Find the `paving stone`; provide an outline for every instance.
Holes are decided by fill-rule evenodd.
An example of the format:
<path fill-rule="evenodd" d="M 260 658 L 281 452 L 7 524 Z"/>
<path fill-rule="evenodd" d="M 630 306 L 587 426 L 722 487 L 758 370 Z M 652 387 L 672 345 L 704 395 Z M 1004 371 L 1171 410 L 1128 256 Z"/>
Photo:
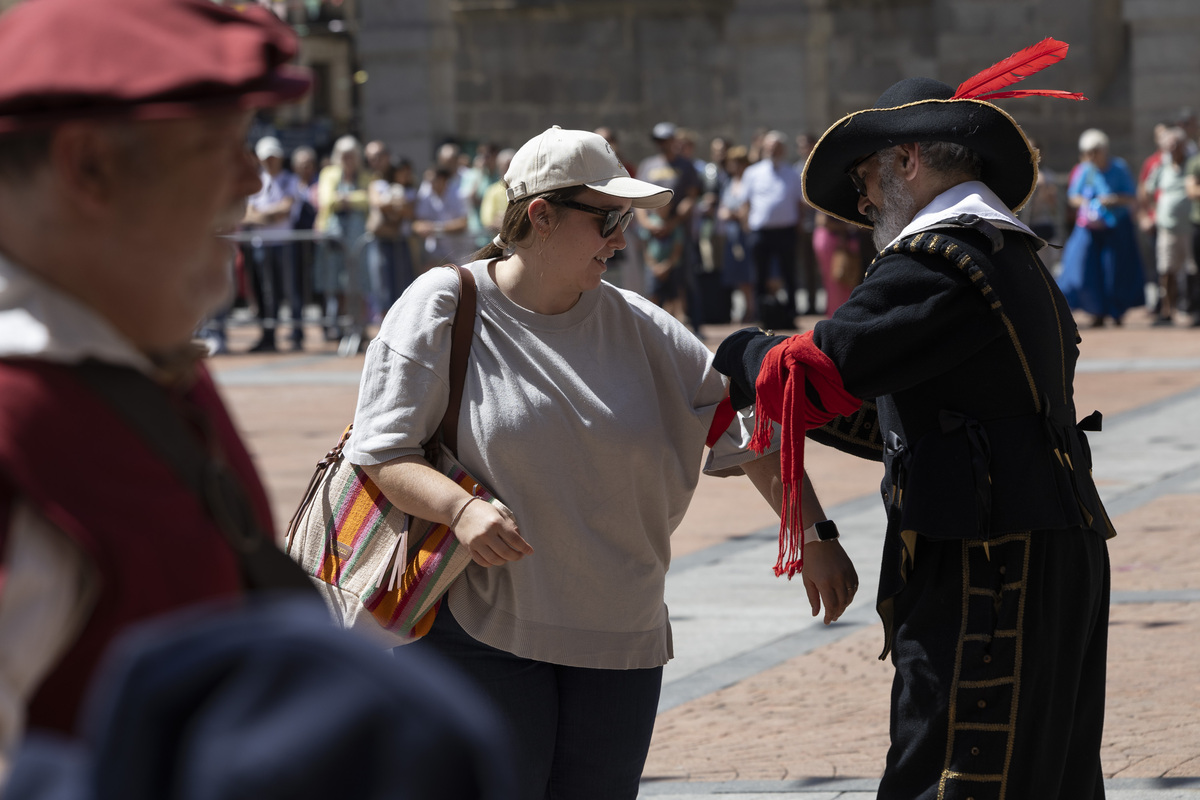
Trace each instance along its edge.
<path fill-rule="evenodd" d="M 1179 328 L 1152 328 L 1143 312 L 1131 312 L 1124 327 L 1084 330 L 1076 395 L 1079 412 L 1103 411 L 1109 430 L 1092 435 L 1098 478 L 1120 535 L 1109 543 L 1114 601 L 1110 630 L 1107 712 L 1102 757 L 1111 800 L 1171 800 L 1200 797 L 1200 539 L 1196 534 L 1200 504 L 1200 452 L 1189 448 L 1198 426 L 1195 417 L 1162 420 L 1159 410 L 1171 408 L 1200 391 L 1200 332 Z M 645 772 L 642 796 L 753 798 L 872 798 L 888 746 L 888 703 L 892 666 L 877 660 L 882 632 L 870 606 L 871 590 L 851 610 L 854 624 L 822 632 L 826 642 L 792 657 L 767 658 L 720 649 L 699 659 L 678 644 L 698 609 L 671 603 L 672 616 L 679 619 L 675 672 L 680 682 L 738 655 L 744 676 L 661 711 Z M 280 529 L 291 515 L 314 465 L 352 417 L 363 356 L 338 358 L 335 345 L 320 344 L 301 354 L 220 356 L 212 360 L 213 371 L 263 473 Z M 673 539 L 674 568 L 668 577 L 668 591 L 711 559 L 731 564 L 770 550 L 776 519 L 746 480 L 702 478 L 694 501 Z M 805 455 L 824 504 L 869 528 L 871 509 L 878 508 L 879 465 L 814 446 Z M 764 568 L 765 588 L 753 586 L 735 595 L 761 605 L 764 592 L 789 592 Z M 865 585 L 878 567 L 869 536 L 856 557 Z M 254 339 L 250 329 L 231 330 L 231 346 L 238 353 Z M 814 635 L 785 612 L 778 623 L 799 638 Z M 769 630 L 747 634 L 786 654 Z M 734 328 L 706 328 L 710 347 Z"/>

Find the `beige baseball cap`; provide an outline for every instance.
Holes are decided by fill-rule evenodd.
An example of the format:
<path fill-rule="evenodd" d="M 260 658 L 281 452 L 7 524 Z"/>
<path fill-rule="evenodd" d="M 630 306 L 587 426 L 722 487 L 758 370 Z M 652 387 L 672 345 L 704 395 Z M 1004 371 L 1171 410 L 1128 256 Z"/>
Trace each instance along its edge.
<path fill-rule="evenodd" d="M 584 186 L 607 195 L 632 200 L 633 207 L 658 208 L 670 202 L 673 190 L 631 177 L 607 141 L 595 133 L 577 130 L 565 130 L 556 125 L 525 143 L 516 153 L 504 178 L 509 202 L 550 191 L 575 186 Z"/>
<path fill-rule="evenodd" d="M 270 157 L 285 158 L 285 153 L 281 143 L 278 138 L 271 136 L 267 136 L 258 140 L 255 147 L 256 156 L 261 160 L 265 160 Z"/>

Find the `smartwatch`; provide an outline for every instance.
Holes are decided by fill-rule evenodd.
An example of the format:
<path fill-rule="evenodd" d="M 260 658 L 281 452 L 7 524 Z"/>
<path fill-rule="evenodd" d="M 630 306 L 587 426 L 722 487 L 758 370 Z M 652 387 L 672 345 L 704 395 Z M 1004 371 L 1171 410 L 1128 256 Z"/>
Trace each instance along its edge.
<path fill-rule="evenodd" d="M 810 543 L 816 541 L 831 541 L 839 538 L 839 532 L 835 523 L 829 519 L 815 523 L 804 530 L 804 543 Z"/>
<path fill-rule="evenodd" d="M 839 532 L 835 522 L 827 519 L 816 523 L 813 527 L 815 528 L 819 540 L 824 541 L 829 541 L 839 539 Z"/>

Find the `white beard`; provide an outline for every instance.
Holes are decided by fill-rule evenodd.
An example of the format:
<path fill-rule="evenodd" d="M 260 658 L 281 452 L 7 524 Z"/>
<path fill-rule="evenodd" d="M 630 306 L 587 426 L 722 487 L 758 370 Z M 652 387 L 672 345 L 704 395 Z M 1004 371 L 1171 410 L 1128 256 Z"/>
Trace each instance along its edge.
<path fill-rule="evenodd" d="M 877 250 L 881 250 L 892 242 L 913 219 L 916 211 L 916 203 L 904 180 L 895 170 L 895 151 L 880 156 L 879 173 L 880 192 L 883 198 L 883 205 L 873 210 L 873 240 Z"/>

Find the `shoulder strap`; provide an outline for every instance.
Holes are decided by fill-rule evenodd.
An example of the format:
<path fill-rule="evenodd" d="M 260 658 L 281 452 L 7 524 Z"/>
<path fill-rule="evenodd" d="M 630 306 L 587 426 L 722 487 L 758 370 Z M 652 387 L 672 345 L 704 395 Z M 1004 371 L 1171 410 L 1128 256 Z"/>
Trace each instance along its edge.
<path fill-rule="evenodd" d="M 459 277 L 459 300 L 452 326 L 452 339 L 449 376 L 450 388 L 447 408 L 440 426 L 441 440 L 451 452 L 457 454 L 457 429 L 461 406 L 462 395 L 465 384 L 467 363 L 473 338 L 477 291 L 474 275 L 470 270 L 458 265 L 448 265 L 455 269 Z"/>
<path fill-rule="evenodd" d="M 245 586 L 253 590 L 280 590 L 297 591 L 316 596 L 314 587 L 302 570 L 276 546 L 271 532 L 263 531 L 236 474 L 219 459 L 207 452 L 167 397 L 166 392 L 148 377 L 134 369 L 89 361 L 73 369 L 74 373 L 124 421 L 200 501 L 230 546 L 238 562 Z"/>

